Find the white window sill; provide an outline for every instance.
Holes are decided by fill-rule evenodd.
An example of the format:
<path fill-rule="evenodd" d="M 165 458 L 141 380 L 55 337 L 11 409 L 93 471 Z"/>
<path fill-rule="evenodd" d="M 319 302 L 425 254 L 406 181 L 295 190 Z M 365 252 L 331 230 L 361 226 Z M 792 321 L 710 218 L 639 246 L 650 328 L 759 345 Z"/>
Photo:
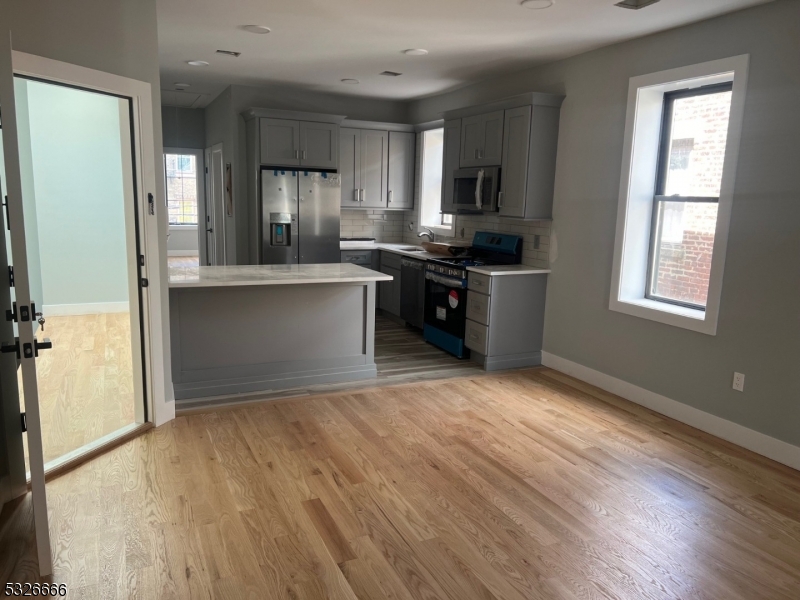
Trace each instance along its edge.
<path fill-rule="evenodd" d="M 611 301 L 609 308 L 614 311 L 710 335 L 716 335 L 716 319 L 706 311 L 667 303 L 649 299 L 643 298 L 630 298 Z"/>

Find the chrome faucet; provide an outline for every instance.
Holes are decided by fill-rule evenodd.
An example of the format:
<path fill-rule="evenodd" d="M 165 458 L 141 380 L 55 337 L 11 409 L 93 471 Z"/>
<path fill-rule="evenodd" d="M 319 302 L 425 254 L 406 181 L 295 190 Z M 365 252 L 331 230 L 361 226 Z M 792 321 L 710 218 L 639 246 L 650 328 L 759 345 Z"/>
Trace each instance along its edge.
<path fill-rule="evenodd" d="M 421 231 L 419 234 L 418 232 L 418 237 L 428 236 L 430 242 L 434 242 L 434 234 L 433 232 L 430 228 L 424 227 L 421 228 L 425 231 Z"/>

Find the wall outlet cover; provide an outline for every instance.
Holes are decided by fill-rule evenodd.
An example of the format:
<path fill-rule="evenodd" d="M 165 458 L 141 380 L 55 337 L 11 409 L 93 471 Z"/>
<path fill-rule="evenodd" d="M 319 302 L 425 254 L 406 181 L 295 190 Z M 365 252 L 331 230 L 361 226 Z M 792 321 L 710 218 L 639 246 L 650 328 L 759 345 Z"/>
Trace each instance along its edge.
<path fill-rule="evenodd" d="M 733 389 L 738 391 L 743 392 L 744 386 L 745 375 L 741 373 L 735 372 L 734 374 L 733 381 L 732 385 Z"/>

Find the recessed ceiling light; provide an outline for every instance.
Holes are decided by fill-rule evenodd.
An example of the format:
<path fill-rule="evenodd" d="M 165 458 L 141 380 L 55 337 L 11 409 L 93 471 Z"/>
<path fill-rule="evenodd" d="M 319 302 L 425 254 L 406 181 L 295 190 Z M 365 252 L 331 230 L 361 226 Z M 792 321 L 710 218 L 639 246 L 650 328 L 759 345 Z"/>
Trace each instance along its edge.
<path fill-rule="evenodd" d="M 240 27 L 241 29 L 248 32 L 256 34 L 266 34 L 271 32 L 271 28 L 261 25 L 245 25 Z"/>
<path fill-rule="evenodd" d="M 190 84 L 186 83 L 174 83 L 174 87 L 177 89 L 185 89 L 190 87 Z"/>
<path fill-rule="evenodd" d="M 397 77 L 402 75 L 402 73 L 390 71 L 385 71 L 380 73 L 380 75 L 393 77 Z"/>
<path fill-rule="evenodd" d="M 428 51 L 424 49 L 405 49 L 407 50 L 403 50 L 403 53 L 410 56 L 420 56 L 427 55 Z"/>
<path fill-rule="evenodd" d="M 555 0 L 523 0 L 520 5 L 527 9 L 536 10 L 545 9 L 551 7 L 555 2 Z"/>
<path fill-rule="evenodd" d="M 619 7 L 636 10 L 643 8 L 660 1 L 661 0 L 622 0 L 614 5 Z"/>
<path fill-rule="evenodd" d="M 342 81 L 340 82 L 347 84 L 358 84 L 361 82 L 357 79 L 351 78 L 345 78 L 340 80 Z"/>
<path fill-rule="evenodd" d="M 201 67 L 204 66 L 209 66 L 209 63 L 205 61 L 199 60 L 189 60 L 191 61 L 187 61 L 187 64 L 191 66 Z"/>

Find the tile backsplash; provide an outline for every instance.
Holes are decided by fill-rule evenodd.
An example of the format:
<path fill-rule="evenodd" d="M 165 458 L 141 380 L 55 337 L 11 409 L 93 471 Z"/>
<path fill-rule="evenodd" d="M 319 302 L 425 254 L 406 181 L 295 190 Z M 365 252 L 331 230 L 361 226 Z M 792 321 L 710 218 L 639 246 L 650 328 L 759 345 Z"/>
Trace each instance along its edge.
<path fill-rule="evenodd" d="M 493 214 L 456 216 L 454 225 L 455 237 L 451 238 L 436 235 L 436 240 L 446 242 L 454 240 L 471 242 L 476 231 L 491 231 L 519 235 L 523 237 L 523 246 L 522 263 L 529 266 L 549 269 L 550 261 L 551 221 L 523 221 L 515 219 L 503 218 Z M 407 243 L 419 243 L 416 232 L 416 225 L 413 226 L 413 231 L 409 231 L 408 224 L 413 222 L 416 215 L 412 213 L 407 213 L 407 220 L 403 228 L 404 237 L 403 241 Z M 538 247 L 536 247 L 536 236 L 538 236 Z"/>
<path fill-rule="evenodd" d="M 342 238 L 363 237 L 374 237 L 378 242 L 395 243 L 403 243 L 404 212 L 368 209 L 366 210 L 341 210 L 341 219 L 340 232 Z"/>

